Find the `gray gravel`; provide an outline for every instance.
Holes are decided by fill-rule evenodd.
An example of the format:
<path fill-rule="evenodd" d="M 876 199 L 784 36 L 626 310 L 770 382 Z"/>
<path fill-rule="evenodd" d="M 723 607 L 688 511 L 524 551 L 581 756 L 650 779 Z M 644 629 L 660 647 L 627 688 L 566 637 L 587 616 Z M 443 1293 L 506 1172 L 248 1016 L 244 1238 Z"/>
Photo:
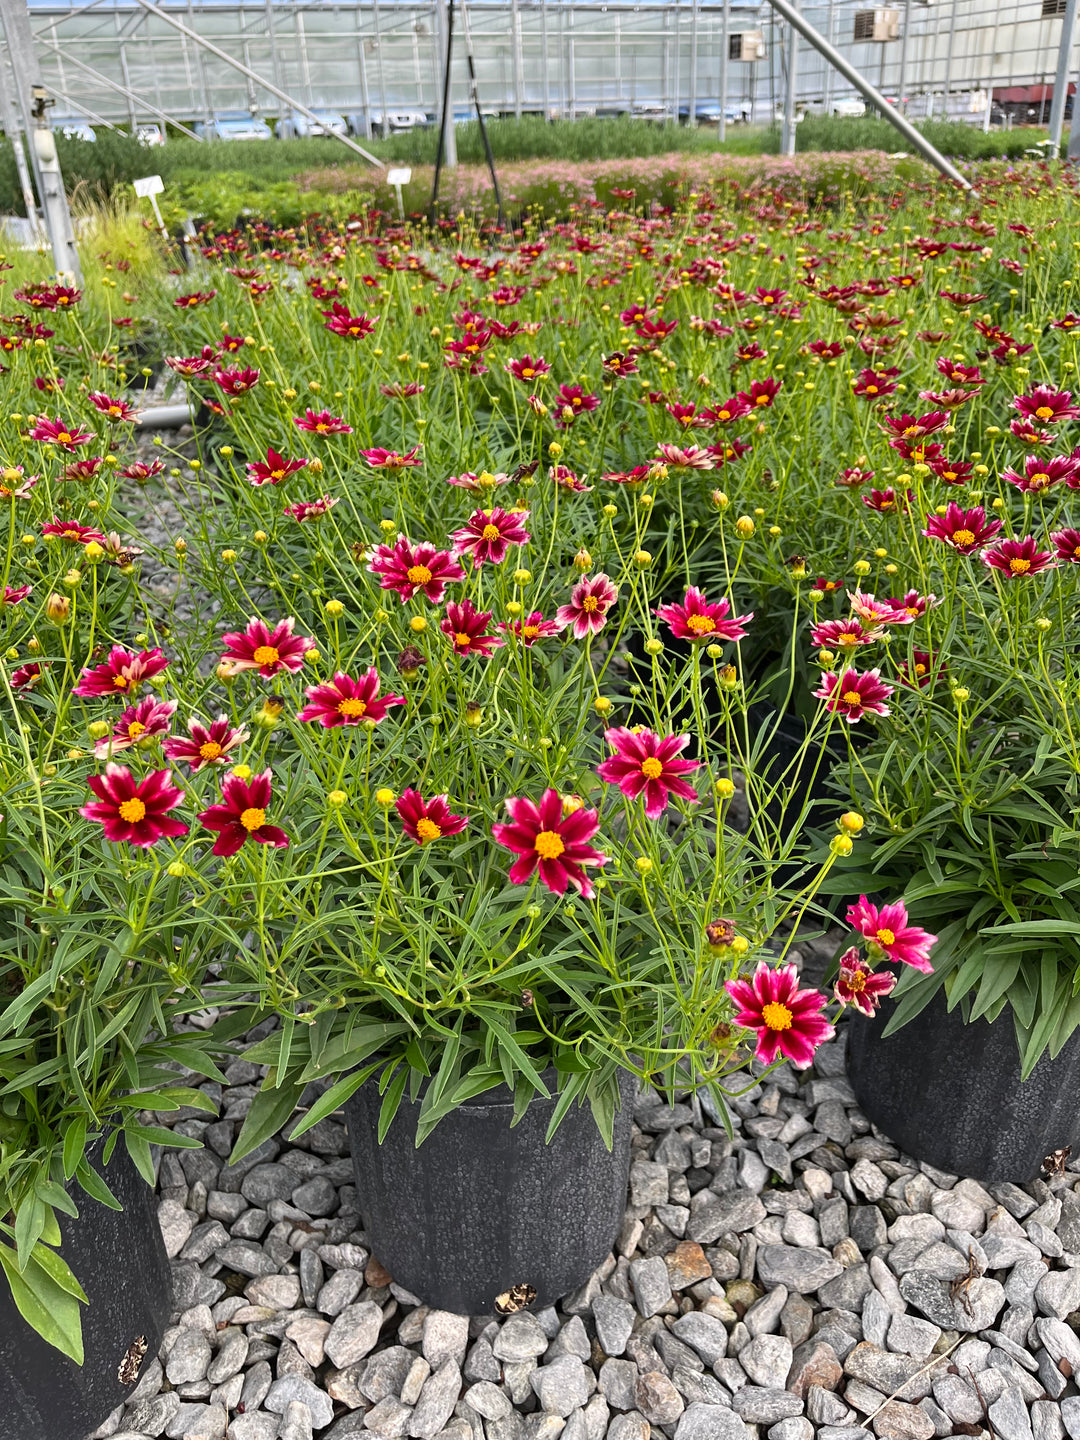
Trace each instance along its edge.
<path fill-rule="evenodd" d="M 279 1137 L 233 1168 L 225 1160 L 253 1097 L 257 1068 L 240 1058 L 227 1071 L 228 1086 L 201 1085 L 221 1108 L 216 1121 L 195 1110 L 155 1118 L 205 1142 L 202 1151 L 165 1152 L 160 1163 L 159 1215 L 176 1282 L 178 1313 L 127 1402 L 95 1433 L 95 1440 L 550 1440 L 920 1440 L 956 1435 L 1003 1440 L 1080 1440 L 1080 1198 L 1076 1171 L 1025 1186 L 983 1186 L 913 1162 L 860 1115 L 844 1075 L 843 1030 L 805 1074 L 783 1067 L 733 1102 L 734 1139 L 729 1139 L 704 1096 L 668 1108 L 652 1093 L 635 1101 L 632 1172 L 625 1219 L 613 1251 L 583 1288 L 539 1315 L 461 1317 L 429 1309 L 382 1270 L 363 1232 L 344 1125 L 331 1117 L 292 1144 Z M 811 972 L 828 945 L 802 956 Z"/>

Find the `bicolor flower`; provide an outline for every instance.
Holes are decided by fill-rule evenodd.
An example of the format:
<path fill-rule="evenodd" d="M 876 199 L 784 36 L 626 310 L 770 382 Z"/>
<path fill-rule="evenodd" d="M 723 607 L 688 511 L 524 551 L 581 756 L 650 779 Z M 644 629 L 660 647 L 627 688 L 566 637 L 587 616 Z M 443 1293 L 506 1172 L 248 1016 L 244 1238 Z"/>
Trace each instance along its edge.
<path fill-rule="evenodd" d="M 113 843 L 128 843 L 138 846 L 150 846 L 167 837 L 178 837 L 188 833 L 188 825 L 168 815 L 183 797 L 183 791 L 172 783 L 168 769 L 157 771 L 138 782 L 127 767 L 109 763 L 102 775 L 88 775 L 87 782 L 97 799 L 79 808 L 85 819 L 101 824 L 106 839 Z"/>
<path fill-rule="evenodd" d="M 821 1013 L 826 1004 L 826 997 L 814 989 L 799 989 L 797 968 L 793 965 L 785 965 L 775 969 L 761 960 L 751 981 L 737 979 L 726 982 L 725 989 L 736 1005 L 735 1023 L 757 1033 L 756 1058 L 770 1066 L 780 1054 L 801 1070 L 809 1065 L 818 1046 L 833 1037 L 834 1029 Z"/>
<path fill-rule="evenodd" d="M 298 720 L 304 722 L 316 722 L 325 728 L 349 725 L 378 723 L 385 719 L 391 707 L 405 705 L 405 697 L 392 694 L 379 697 L 380 681 L 376 667 L 371 667 L 356 681 L 343 672 L 336 672 L 330 682 L 307 688 L 305 693 L 309 702 L 297 715 Z"/>
<path fill-rule="evenodd" d="M 421 590 L 433 604 L 439 604 L 443 599 L 447 583 L 465 579 L 465 572 L 449 552 L 438 550 L 434 545 L 424 542 L 414 545 L 403 536 L 392 547 L 382 544 L 376 547 L 367 570 L 380 577 L 380 588 L 397 591 L 403 604 L 411 599 L 417 590 Z"/>
<path fill-rule="evenodd" d="M 605 738 L 617 753 L 597 767 L 597 774 L 608 783 L 617 785 L 624 795 L 632 799 L 644 795 L 646 818 L 656 820 L 668 805 L 671 795 L 694 803 L 698 798 L 695 788 L 682 777 L 699 768 L 699 762 L 677 758 L 690 742 L 690 736 L 660 736 L 649 730 L 636 731 L 623 727 L 614 727 L 605 731 Z"/>
<path fill-rule="evenodd" d="M 925 973 L 933 973 L 928 953 L 939 937 L 909 924 L 906 907 L 902 901 L 893 902 L 879 908 L 870 902 L 865 895 L 861 895 L 858 902 L 849 907 L 846 914 L 847 923 L 869 941 L 872 949 L 891 962 L 904 963 Z"/>
<path fill-rule="evenodd" d="M 556 618 L 565 626 L 571 626 L 575 639 L 584 639 L 600 631 L 606 623 L 607 611 L 618 601 L 619 591 L 606 574 L 600 573 L 592 577 L 584 577 L 574 586 L 569 604 L 558 607 Z"/>
<path fill-rule="evenodd" d="M 587 843 L 600 829 L 597 811 L 583 808 L 564 814 L 562 798 L 556 789 L 548 788 L 538 804 L 525 797 L 510 798 L 505 803 L 511 822 L 493 825 L 492 833 L 496 843 L 519 856 L 508 873 L 511 883 L 526 884 L 536 872 L 541 882 L 554 894 L 563 895 L 571 885 L 585 899 L 591 899 L 594 891 L 584 867 L 605 865 L 607 857 Z"/>
<path fill-rule="evenodd" d="M 208 726 L 193 716 L 188 723 L 189 738 L 173 735 L 163 742 L 163 749 L 170 759 L 187 764 L 193 775 L 206 767 L 228 763 L 232 758 L 231 751 L 248 740 L 249 732 L 244 728 L 235 728 L 223 714 Z"/>
<path fill-rule="evenodd" d="M 745 628 L 754 617 L 752 612 L 742 617 L 730 615 L 730 604 L 726 597 L 716 602 L 709 602 L 701 590 L 692 586 L 686 590 L 683 602 L 663 605 L 655 610 L 656 617 L 668 624 L 674 637 L 697 642 L 728 641 L 742 640 L 747 632 Z"/>
<path fill-rule="evenodd" d="M 447 794 L 437 795 L 425 801 L 418 790 L 409 787 L 395 802 L 395 808 L 401 820 L 405 833 L 419 845 L 423 846 L 438 838 L 447 838 L 461 832 L 468 824 L 467 817 L 456 815 L 450 811 Z"/>
<path fill-rule="evenodd" d="M 875 972 L 866 964 L 857 947 L 851 946 L 839 959 L 839 974 L 834 986 L 834 996 L 842 1005 L 850 1005 L 868 1016 L 872 1016 L 878 1008 L 881 999 L 891 993 L 896 984 L 897 976 L 891 972 Z"/>
<path fill-rule="evenodd" d="M 820 688 L 812 693 L 825 702 L 826 709 L 840 716 L 850 724 L 854 724 L 866 714 L 888 715 L 889 708 L 884 702 L 893 692 L 893 688 L 880 680 L 880 672 L 877 668 L 861 673 L 849 667 L 839 675 L 831 672 L 825 674 Z"/>
<path fill-rule="evenodd" d="M 219 833 L 212 850 L 216 856 L 231 856 L 236 854 L 249 839 L 278 848 L 288 847 L 288 836 L 278 827 L 266 823 L 266 811 L 271 799 L 271 770 L 267 770 L 245 781 L 232 774 L 225 777 L 222 786 L 222 801 L 199 814 L 198 818 L 206 829 Z"/>
<path fill-rule="evenodd" d="M 83 670 L 72 693 L 84 697 L 111 695 L 132 696 L 141 684 L 163 671 L 170 663 L 159 648 L 135 653 L 115 645 L 104 663 Z"/>
<path fill-rule="evenodd" d="M 465 554 L 471 554 L 474 569 L 478 569 L 486 560 L 498 565 L 505 559 L 510 545 L 520 546 L 529 543 L 530 536 L 522 524 L 528 517 L 529 511 L 507 511 L 497 506 L 489 510 L 478 509 L 470 517 L 466 525 L 451 535 L 454 555 L 458 558 Z"/>
<path fill-rule="evenodd" d="M 223 637 L 225 648 L 221 663 L 233 674 L 256 669 L 263 678 L 269 678 L 283 670 L 294 672 L 302 668 L 306 653 L 315 647 L 315 642 L 307 637 L 293 636 L 294 618 L 288 617 L 276 623 L 272 631 L 262 619 L 253 616 L 244 631 L 226 633 Z"/>

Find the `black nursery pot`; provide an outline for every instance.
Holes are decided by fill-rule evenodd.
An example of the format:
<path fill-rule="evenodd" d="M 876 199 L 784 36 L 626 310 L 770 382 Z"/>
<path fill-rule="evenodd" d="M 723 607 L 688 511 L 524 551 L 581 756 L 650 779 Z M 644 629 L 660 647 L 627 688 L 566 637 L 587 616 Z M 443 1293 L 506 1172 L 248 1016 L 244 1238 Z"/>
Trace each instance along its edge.
<path fill-rule="evenodd" d="M 553 1096 L 533 1099 L 523 1119 L 512 1129 L 513 1095 L 505 1086 L 474 1098 L 440 1121 L 418 1149 L 414 1143 L 421 1102 L 404 1099 L 382 1145 L 376 1139 L 381 1098 L 374 1080 L 363 1085 L 345 1106 L 361 1212 L 374 1254 L 398 1283 L 434 1307 L 466 1315 L 494 1313 L 498 1297 L 510 1295 L 514 1309 L 534 1291 L 533 1308 L 548 1306 L 585 1282 L 611 1249 L 624 1214 L 628 1176 L 633 1078 L 625 1074 L 620 1081 L 621 1107 L 615 1117 L 613 1150 L 607 1151 L 588 1104 L 571 1106 L 549 1146 L 543 1142 L 556 1102 L 553 1071 L 543 1076 Z"/>
<path fill-rule="evenodd" d="M 920 1014 L 887 1039 L 881 1036 L 894 1007 L 887 999 L 873 1019 L 853 1014 L 848 1029 L 848 1074 L 859 1105 L 870 1120 L 913 1157 L 951 1173 L 983 1181 L 1024 1183 L 1037 1177 L 1044 1159 L 1060 1148 L 1080 1144 L 1080 1031 L 1073 1035 L 1054 1060 L 1043 1054 L 1027 1081 L 1021 1082 L 1019 1052 L 1011 1013 L 1007 1007 L 995 1021 L 964 1024 L 959 1008 L 947 1012 L 945 997 L 940 991 Z"/>
<path fill-rule="evenodd" d="M 120 1141 L 107 1168 L 101 1166 L 102 1141 L 88 1156 L 125 1209 L 119 1213 L 91 1199 L 75 1184 L 67 1186 L 79 1208 L 79 1220 L 59 1215 L 63 1241 L 60 1252 L 80 1282 L 90 1302 L 81 1308 L 85 1358 L 81 1368 L 48 1344 L 20 1317 L 6 1284 L 0 1281 L 0 1411 L 9 1440 L 82 1440 L 131 1394 L 144 1365 L 156 1356 L 172 1305 L 170 1268 L 157 1219 L 154 1192 L 136 1170 Z"/>

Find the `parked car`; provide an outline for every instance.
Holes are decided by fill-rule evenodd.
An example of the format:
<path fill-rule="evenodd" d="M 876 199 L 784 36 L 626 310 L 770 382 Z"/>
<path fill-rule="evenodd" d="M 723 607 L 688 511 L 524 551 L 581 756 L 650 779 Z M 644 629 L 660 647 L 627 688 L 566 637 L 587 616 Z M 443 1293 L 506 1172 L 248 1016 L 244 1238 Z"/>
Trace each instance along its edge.
<path fill-rule="evenodd" d="M 273 139 L 273 133 L 268 125 L 250 112 L 242 110 L 223 110 L 215 113 L 211 122 L 197 121 L 191 127 L 196 134 L 203 138 L 226 140 L 249 141 Z"/>
<path fill-rule="evenodd" d="M 162 125 L 148 123 L 137 126 L 135 132 L 135 138 L 144 146 L 148 148 L 155 148 L 163 145 L 167 142 Z"/>
<path fill-rule="evenodd" d="M 329 137 L 333 135 L 346 136 L 350 131 L 345 115 L 329 109 L 313 109 L 312 113 L 318 118 L 314 121 L 298 110 L 292 111 L 278 122 L 276 133 L 278 139 Z"/>
<path fill-rule="evenodd" d="M 668 123 L 673 117 L 671 108 L 665 105 L 639 102 L 633 105 L 630 114 L 633 119 L 648 121 L 654 123 Z"/>
<path fill-rule="evenodd" d="M 403 107 L 399 109 L 387 109 L 385 118 L 381 109 L 372 109 L 370 113 L 371 133 L 376 136 L 382 136 L 409 131 L 427 126 L 429 122 L 427 112 L 415 108 Z M 363 136 L 366 132 L 363 111 L 349 113 L 345 117 L 348 129 L 353 136 Z"/>
<path fill-rule="evenodd" d="M 77 120 L 71 120 L 65 122 L 61 122 L 58 127 L 65 138 L 71 140 L 80 140 L 90 143 L 96 142 L 96 134 L 88 122 Z"/>
<path fill-rule="evenodd" d="M 866 103 L 861 97 L 844 97 L 832 101 L 830 107 L 830 114 L 836 117 L 849 118 L 863 118 L 866 113 Z"/>
<path fill-rule="evenodd" d="M 695 105 L 695 124 L 713 127 L 719 125 L 722 112 L 727 124 L 747 123 L 750 118 L 750 106 L 748 102 L 728 103 L 723 109 L 718 101 L 701 101 Z M 687 124 L 689 120 L 689 104 L 679 106 L 679 124 Z"/>

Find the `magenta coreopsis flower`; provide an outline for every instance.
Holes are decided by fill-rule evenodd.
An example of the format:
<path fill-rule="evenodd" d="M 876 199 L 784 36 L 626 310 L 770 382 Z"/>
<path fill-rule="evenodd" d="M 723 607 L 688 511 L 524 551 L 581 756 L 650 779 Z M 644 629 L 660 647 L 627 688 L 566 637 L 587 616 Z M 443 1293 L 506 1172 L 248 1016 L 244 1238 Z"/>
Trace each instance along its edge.
<path fill-rule="evenodd" d="M 104 663 L 83 670 L 72 693 L 84 697 L 111 695 L 132 696 L 141 684 L 164 670 L 170 663 L 159 648 L 134 653 L 115 645 Z"/>
<path fill-rule="evenodd" d="M 304 417 L 294 417 L 293 422 L 300 430 L 321 435 L 352 434 L 352 428 L 343 418 L 334 416 L 326 409 L 317 412 L 307 407 Z"/>
<path fill-rule="evenodd" d="M 608 783 L 617 785 L 623 794 L 632 799 L 644 794 L 646 818 L 657 819 L 668 805 L 670 794 L 694 803 L 699 798 L 692 784 L 681 777 L 699 768 L 699 762 L 678 758 L 692 737 L 671 735 L 661 737 L 649 730 L 636 731 L 623 727 L 614 727 L 605 731 L 605 738 L 617 753 L 597 767 L 597 774 Z"/>
<path fill-rule="evenodd" d="M 466 525 L 451 535 L 454 556 L 458 558 L 471 552 L 474 569 L 478 569 L 486 560 L 496 564 L 503 563 L 510 545 L 520 546 L 528 543 L 530 536 L 523 526 L 530 511 L 506 511 L 498 506 L 488 510 L 478 509 L 470 517 Z"/>
<path fill-rule="evenodd" d="M 890 601 L 880 601 L 872 594 L 867 594 L 856 588 L 855 592 L 848 591 L 848 597 L 854 615 L 867 624 L 894 624 L 905 625 L 912 622 L 912 618 L 905 607 L 896 606 Z"/>
<path fill-rule="evenodd" d="M 542 376 L 550 372 L 552 366 L 542 357 L 525 355 L 519 359 L 516 359 L 507 364 L 506 369 L 513 377 L 526 384 L 531 385 Z"/>
<path fill-rule="evenodd" d="M 511 822 L 493 825 L 492 833 L 496 843 L 518 855 L 509 872 L 511 883 L 524 884 L 537 872 L 543 885 L 555 894 L 562 895 L 572 885 L 584 899 L 591 899 L 595 891 L 583 867 L 604 865 L 608 857 L 588 844 L 600 828 L 596 810 L 580 808 L 564 815 L 562 798 L 557 790 L 548 788 L 538 804 L 525 797 L 510 798 L 505 803 Z"/>
<path fill-rule="evenodd" d="M 593 411 L 600 405 L 599 396 L 585 392 L 581 385 L 563 385 L 558 387 L 552 402 L 559 428 L 565 428 L 573 423 L 582 414 Z"/>
<path fill-rule="evenodd" d="M 891 485 L 882 490 L 873 488 L 866 494 L 860 497 L 864 506 L 878 513 L 907 513 L 912 491 L 898 491 Z"/>
<path fill-rule="evenodd" d="M 335 673 L 331 681 L 305 689 L 305 693 L 309 702 L 298 714 L 297 719 L 304 722 L 317 722 L 325 728 L 363 723 L 374 724 L 385 719 L 390 708 L 406 704 L 405 697 L 392 694 L 379 697 L 380 681 L 376 668 L 371 666 L 357 681 L 342 672 Z"/>
<path fill-rule="evenodd" d="M 887 603 L 897 609 L 903 609 L 913 621 L 926 614 L 928 610 L 936 607 L 940 602 L 935 594 L 922 595 L 916 590 L 910 590 L 901 598 L 891 597 Z"/>
<path fill-rule="evenodd" d="M 584 639 L 598 632 L 604 627 L 608 610 L 618 601 L 619 590 L 605 573 L 600 573 L 592 577 L 583 577 L 573 588 L 570 603 L 557 608 L 556 617 L 564 626 L 571 626 L 575 639 Z"/>
<path fill-rule="evenodd" d="M 1040 551 L 1033 535 L 1019 539 L 1003 539 L 983 551 L 982 558 L 985 564 L 1012 580 L 1036 574 L 1055 565 L 1054 554 Z"/>
<path fill-rule="evenodd" d="M 252 617 L 244 631 L 223 634 L 225 649 L 221 663 L 233 674 L 256 669 L 265 678 L 270 678 L 281 670 L 296 671 L 302 668 L 307 651 L 315 648 L 315 642 L 307 637 L 293 636 L 294 618 L 288 617 L 278 622 L 272 630 L 260 619 Z"/>
<path fill-rule="evenodd" d="M 893 902 L 880 908 L 872 904 L 865 895 L 861 895 L 857 903 L 848 907 L 846 921 L 871 943 L 871 949 L 879 951 L 889 961 L 907 964 L 925 973 L 933 973 L 928 953 L 939 937 L 908 923 L 906 907 L 902 901 Z"/>
<path fill-rule="evenodd" d="M 80 815 L 102 825 L 106 839 L 114 843 L 126 842 L 138 846 L 150 846 L 167 837 L 177 837 L 187 834 L 189 826 L 167 814 L 181 801 L 184 792 L 172 783 L 168 769 L 159 770 L 138 782 L 126 767 L 109 763 L 102 775 L 87 776 L 87 784 L 98 798 L 80 807 Z"/>
<path fill-rule="evenodd" d="M 865 628 L 862 622 L 856 616 L 849 619 L 823 622 L 813 627 L 811 633 L 811 642 L 815 647 L 831 649 L 837 647 L 846 650 L 872 643 L 880 639 L 885 632 L 879 627 Z"/>
<path fill-rule="evenodd" d="M 62 521 L 55 515 L 52 521 L 43 523 L 41 527 L 41 535 L 47 539 L 51 537 L 57 538 L 68 544 L 88 545 L 92 542 L 103 544 L 106 538 L 102 532 L 92 527 L 83 526 L 73 521 Z"/>
<path fill-rule="evenodd" d="M 662 442 L 657 445 L 658 458 L 672 468 L 711 470 L 715 468 L 715 458 L 710 450 L 695 445 L 681 446 L 668 442 Z"/>
<path fill-rule="evenodd" d="M 373 332 L 378 317 L 369 317 L 366 312 L 355 316 L 351 315 L 348 307 L 338 301 L 334 301 L 330 310 L 321 311 L 326 319 L 325 329 L 345 339 L 360 340 Z"/>
<path fill-rule="evenodd" d="M 943 411 L 930 411 L 918 417 L 905 413 L 897 417 L 886 416 L 881 424 L 881 429 L 895 438 L 911 443 L 940 430 L 950 423 L 948 413 Z"/>
<path fill-rule="evenodd" d="M 338 499 L 325 493 L 322 497 L 313 501 L 299 501 L 284 507 L 283 514 L 301 524 L 305 524 L 312 520 L 321 518 L 327 514 L 332 507 L 338 503 Z"/>
<path fill-rule="evenodd" d="M 875 972 L 866 964 L 857 947 L 851 946 L 839 959 L 839 974 L 834 986 L 834 996 L 842 1005 L 851 1005 L 868 1016 L 872 1016 L 878 1008 L 881 998 L 890 994 L 896 984 L 897 977 L 891 972 Z"/>
<path fill-rule="evenodd" d="M 379 576 L 381 589 L 397 591 L 403 604 L 411 599 L 417 590 L 421 590 L 434 605 L 442 602 L 447 583 L 464 580 L 465 572 L 449 552 L 437 550 L 434 545 L 424 542 L 414 545 L 402 535 L 392 547 L 385 545 L 376 546 L 368 571 Z"/>
<path fill-rule="evenodd" d="M 1044 425 L 1080 418 L 1080 409 L 1072 400 L 1071 391 L 1057 391 L 1048 386 L 1039 385 L 1026 395 L 1013 397 L 1012 406 L 1027 420 Z"/>
<path fill-rule="evenodd" d="M 115 753 L 167 733 L 178 702 L 174 701 L 162 701 L 150 694 L 124 711 L 117 721 L 111 734 L 97 743 L 94 748 L 95 758 L 106 759 Z"/>
<path fill-rule="evenodd" d="M 232 759 L 231 751 L 249 739 L 249 731 L 245 728 L 235 728 L 225 716 L 221 715 L 208 726 L 193 716 L 188 723 L 189 738 L 172 736 L 163 741 L 163 749 L 170 759 L 187 764 L 192 775 L 209 766 L 226 764 Z"/>
<path fill-rule="evenodd" d="M 427 844 L 436 839 L 445 838 L 460 833 L 468 824 L 467 817 L 456 815 L 450 811 L 447 794 L 437 795 L 425 801 L 418 790 L 409 787 L 395 802 L 395 808 L 401 820 L 404 832 L 420 846 Z"/>
<path fill-rule="evenodd" d="M 37 475 L 27 477 L 22 466 L 4 466 L 0 471 L 0 502 L 14 502 L 15 500 L 28 499 L 39 478 Z"/>
<path fill-rule="evenodd" d="M 505 642 L 486 632 L 493 613 L 477 611 L 471 600 L 466 597 L 461 603 L 453 602 L 448 603 L 445 616 L 440 623 L 440 629 L 451 639 L 455 653 L 461 656 L 472 654 L 489 655 L 493 649 L 503 646 Z"/>
<path fill-rule="evenodd" d="M 964 510 L 954 502 L 950 502 L 943 517 L 933 513 L 927 516 L 927 522 L 922 534 L 929 538 L 936 538 L 949 545 L 961 554 L 968 555 L 983 546 L 1002 529 L 1002 521 L 996 518 L 987 519 L 984 507 L 979 505 Z"/>
<path fill-rule="evenodd" d="M 44 677 L 42 665 L 37 662 L 30 662 L 13 670 L 10 677 L 12 689 L 16 691 L 30 690 L 40 683 Z"/>
<path fill-rule="evenodd" d="M 379 447 L 361 450 L 360 453 L 372 469 L 398 470 L 421 465 L 420 451 L 422 447 L 418 445 L 403 453 Z"/>
<path fill-rule="evenodd" d="M 883 703 L 893 692 L 893 688 L 880 680 L 880 670 L 876 668 L 862 673 L 848 667 L 839 676 L 831 672 L 824 674 L 822 686 L 813 694 L 825 701 L 826 709 L 841 716 L 850 724 L 854 724 L 865 714 L 888 715 L 889 707 Z"/>
<path fill-rule="evenodd" d="M 213 371 L 212 380 L 228 395 L 234 397 L 247 393 L 259 383 L 260 371 L 252 367 L 232 366 L 234 367 L 220 367 Z"/>
<path fill-rule="evenodd" d="M 504 472 L 470 472 L 466 471 L 454 476 L 446 476 L 446 483 L 461 488 L 471 491 L 482 491 L 510 483 L 511 476 Z"/>
<path fill-rule="evenodd" d="M 780 1053 L 797 1068 L 807 1068 L 817 1047 L 833 1037 L 834 1029 L 821 1013 L 827 1002 L 825 996 L 816 990 L 799 988 L 797 968 L 792 964 L 774 969 L 761 960 L 751 981 L 738 979 L 726 982 L 725 989 L 737 1005 L 734 1023 L 757 1032 L 756 1057 L 765 1064 L 772 1064 Z"/>
<path fill-rule="evenodd" d="M 511 622 L 500 622 L 496 628 L 519 639 L 527 648 L 531 648 L 537 641 L 558 635 L 565 627 L 565 623 L 558 620 L 544 620 L 542 612 L 538 610 L 529 613 L 524 619 L 518 619 Z"/>
<path fill-rule="evenodd" d="M 730 615 L 730 603 L 726 598 L 710 603 L 699 588 L 691 586 L 686 591 L 683 602 L 661 605 L 655 612 L 657 617 L 668 624 L 674 637 L 694 641 L 738 641 L 747 634 L 746 627 L 754 618 L 752 612 L 742 617 Z"/>
<path fill-rule="evenodd" d="M 1049 538 L 1054 545 L 1057 558 L 1062 561 L 1069 563 L 1080 563 L 1080 529 L 1066 528 L 1051 533 Z"/>
<path fill-rule="evenodd" d="M 183 357 L 179 356 L 165 356 L 165 363 L 173 370 L 183 378 L 188 379 L 195 378 L 211 369 L 213 362 L 204 356 Z"/>
<path fill-rule="evenodd" d="M 49 443 L 57 445 L 69 453 L 74 453 L 79 447 L 88 443 L 94 438 L 93 431 L 82 430 L 76 425 L 67 423 L 59 419 L 53 420 L 46 416 L 38 416 L 30 432 L 30 438 L 43 443 Z"/>
<path fill-rule="evenodd" d="M 105 419 L 112 423 L 119 423 L 124 422 L 133 423 L 138 417 L 139 412 L 126 401 L 121 398 L 113 398 L 102 392 L 94 391 L 89 393 L 88 398 L 97 411 L 103 415 Z"/>
<path fill-rule="evenodd" d="M 1032 454 L 1025 457 L 1023 475 L 1011 466 L 1002 471 L 1002 478 L 1024 493 L 1039 493 L 1061 482 L 1065 482 L 1073 486 L 1080 468 L 1080 460 L 1072 456 L 1060 456 L 1044 459 Z"/>
<path fill-rule="evenodd" d="M 204 827 L 219 834 L 212 850 L 216 856 L 229 856 L 236 854 L 249 839 L 278 848 L 288 847 L 288 837 L 278 826 L 266 824 L 266 811 L 271 799 L 271 770 L 267 770 L 252 777 L 249 783 L 232 774 L 225 777 L 222 786 L 222 802 L 200 813 L 198 817 Z"/>
<path fill-rule="evenodd" d="M 271 447 L 267 448 L 266 462 L 251 462 L 247 464 L 248 478 L 251 484 L 258 487 L 267 484 L 277 484 L 306 467 L 309 461 L 305 458 L 286 459 Z"/>
<path fill-rule="evenodd" d="M 28 584 L 16 587 L 5 586 L 0 596 L 0 610 L 21 604 L 32 592 L 32 586 Z"/>
<path fill-rule="evenodd" d="M 154 460 L 149 462 L 135 461 L 117 472 L 122 477 L 142 481 L 148 480 L 164 471 L 164 461 Z"/>

